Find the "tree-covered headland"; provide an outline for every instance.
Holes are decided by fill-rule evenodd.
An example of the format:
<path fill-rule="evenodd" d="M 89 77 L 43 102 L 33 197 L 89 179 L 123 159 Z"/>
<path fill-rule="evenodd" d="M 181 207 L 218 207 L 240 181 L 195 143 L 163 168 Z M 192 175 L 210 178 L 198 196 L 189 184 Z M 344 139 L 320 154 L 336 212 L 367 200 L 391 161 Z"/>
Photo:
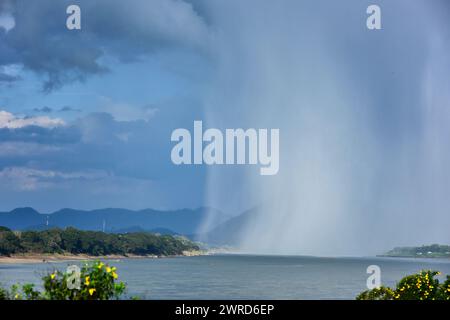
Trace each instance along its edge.
<path fill-rule="evenodd" d="M 121 234 L 114 234 L 92 231 L 83 231 L 72 228 L 60 229 L 54 229 L 42 231 L 26 231 L 16 232 L 4 227 L 0 227 L 0 256 L 8 256 L 18 254 L 82 254 L 95 256 L 116 255 L 152 255 L 161 256 L 180 255 L 187 251 L 200 250 L 196 244 L 185 238 L 177 236 L 153 234 L 144 232 Z"/>

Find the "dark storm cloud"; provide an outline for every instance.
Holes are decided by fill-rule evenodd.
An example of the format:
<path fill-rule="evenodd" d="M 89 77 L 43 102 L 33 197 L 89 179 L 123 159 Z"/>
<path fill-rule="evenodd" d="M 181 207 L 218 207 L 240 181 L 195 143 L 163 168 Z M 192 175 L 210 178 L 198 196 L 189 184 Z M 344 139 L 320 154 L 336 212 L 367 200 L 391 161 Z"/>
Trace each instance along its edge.
<path fill-rule="evenodd" d="M 64 1 L 43 0 L 37 1 L 13 0 L 8 2 L 8 6 L 0 7 L 0 14 L 7 12 L 14 17 L 15 27 L 7 32 L 0 32 L 0 66 L 15 64 L 23 65 L 25 69 L 33 71 L 44 77 L 44 91 L 50 91 L 72 81 L 83 81 L 89 76 L 108 72 L 108 67 L 101 62 L 103 56 L 113 57 L 123 62 L 135 61 L 162 48 L 173 47 L 190 48 L 201 51 L 207 38 L 207 28 L 201 17 L 196 13 L 191 5 L 183 1 L 167 0 L 147 1 L 143 0 L 123 1 L 119 0 L 77 1 Z M 66 25 L 66 8 L 72 4 L 80 5 L 82 12 L 82 30 L 67 30 Z"/>

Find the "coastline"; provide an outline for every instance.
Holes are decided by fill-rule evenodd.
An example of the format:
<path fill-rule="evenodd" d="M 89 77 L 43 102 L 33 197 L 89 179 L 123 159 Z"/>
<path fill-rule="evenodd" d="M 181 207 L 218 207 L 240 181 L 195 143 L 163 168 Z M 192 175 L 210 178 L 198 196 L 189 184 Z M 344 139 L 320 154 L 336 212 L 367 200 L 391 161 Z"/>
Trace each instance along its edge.
<path fill-rule="evenodd" d="M 412 256 L 402 255 L 376 255 L 376 257 L 389 258 L 400 258 L 419 259 L 450 259 L 450 256 L 446 255 L 438 256 L 416 256 L 410 255 Z"/>
<path fill-rule="evenodd" d="M 0 256 L 0 265 L 13 264 L 24 264 L 47 263 L 67 262 L 74 261 L 82 261 L 105 260 L 132 259 L 152 259 L 180 257 L 189 257 L 205 255 L 209 255 L 209 251 L 196 250 L 192 251 L 185 251 L 179 255 L 158 256 L 156 255 L 136 255 L 132 254 L 128 255 L 113 255 L 95 256 L 83 254 L 70 254 L 66 253 L 60 254 L 40 254 L 34 253 L 16 254 L 9 256 Z"/>

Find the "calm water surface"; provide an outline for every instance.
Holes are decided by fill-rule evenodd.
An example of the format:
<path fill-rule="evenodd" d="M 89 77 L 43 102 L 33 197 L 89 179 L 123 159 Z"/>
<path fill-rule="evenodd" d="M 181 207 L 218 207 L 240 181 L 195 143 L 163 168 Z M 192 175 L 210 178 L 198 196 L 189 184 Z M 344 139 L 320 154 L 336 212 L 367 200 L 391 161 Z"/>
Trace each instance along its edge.
<path fill-rule="evenodd" d="M 360 292 L 366 289 L 366 270 L 369 265 L 378 265 L 382 272 L 382 285 L 393 286 L 402 276 L 425 269 L 439 270 L 444 274 L 450 274 L 450 260 L 440 259 L 357 258 L 329 258 L 286 256 L 220 255 L 167 258 L 159 259 L 129 259 L 108 261 L 112 265 L 117 266 L 120 279 L 128 284 L 128 295 L 141 297 L 147 299 L 352 299 Z M 5 287 L 13 284 L 30 282 L 38 284 L 42 275 L 56 268 L 62 270 L 71 264 L 81 264 L 81 262 L 66 262 L 62 263 L 0 265 L 0 283 Z"/>

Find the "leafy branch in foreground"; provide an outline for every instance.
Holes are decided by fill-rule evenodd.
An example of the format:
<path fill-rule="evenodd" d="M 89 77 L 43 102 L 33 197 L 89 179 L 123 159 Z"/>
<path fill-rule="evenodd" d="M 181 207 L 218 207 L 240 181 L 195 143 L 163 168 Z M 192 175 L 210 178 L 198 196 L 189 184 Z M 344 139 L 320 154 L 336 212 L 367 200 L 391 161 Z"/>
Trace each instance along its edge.
<path fill-rule="evenodd" d="M 401 279 L 397 284 L 395 290 L 388 287 L 382 287 L 362 292 L 355 298 L 358 300 L 450 300 L 450 276 L 447 276 L 447 280 L 441 284 L 435 277 L 440 274 L 438 271 L 424 270 L 416 274 L 409 275 Z"/>
<path fill-rule="evenodd" d="M 84 265 L 79 274 L 75 274 L 69 271 L 65 272 L 55 271 L 42 277 L 44 290 L 42 292 L 35 289 L 33 284 L 26 284 L 22 286 L 16 285 L 12 286 L 10 290 L 0 289 L 0 300 L 103 300 L 120 299 L 126 290 L 126 286 L 123 282 L 119 282 L 116 268 L 99 261 Z M 74 283 L 78 283 L 78 285 L 73 286 Z M 75 280 L 74 276 L 78 277 Z"/>

